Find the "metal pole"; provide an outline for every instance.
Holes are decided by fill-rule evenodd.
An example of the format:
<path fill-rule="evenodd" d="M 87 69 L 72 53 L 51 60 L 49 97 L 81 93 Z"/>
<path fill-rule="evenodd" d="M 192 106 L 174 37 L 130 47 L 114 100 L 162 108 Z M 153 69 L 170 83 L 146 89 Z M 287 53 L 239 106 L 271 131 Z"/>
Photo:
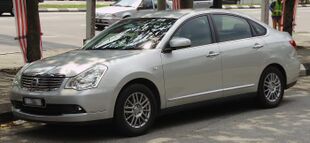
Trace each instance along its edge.
<path fill-rule="evenodd" d="M 267 24 L 269 24 L 269 0 L 262 0 L 261 9 L 261 21 Z"/>
<path fill-rule="evenodd" d="M 87 0 L 86 7 L 87 7 L 86 16 L 86 40 L 87 40 L 91 39 L 94 35 L 95 37 L 95 14 L 96 4 L 96 0 Z"/>

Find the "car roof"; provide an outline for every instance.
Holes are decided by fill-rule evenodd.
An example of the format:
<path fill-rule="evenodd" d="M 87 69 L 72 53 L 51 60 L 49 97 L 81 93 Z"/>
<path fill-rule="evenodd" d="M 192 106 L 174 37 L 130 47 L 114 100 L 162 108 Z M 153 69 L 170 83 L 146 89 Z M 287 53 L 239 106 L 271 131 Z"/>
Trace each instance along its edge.
<path fill-rule="evenodd" d="M 215 9 L 185 9 L 181 10 L 168 10 L 162 11 L 146 10 L 142 10 L 137 13 L 131 17 L 136 18 L 169 18 L 178 19 L 186 15 L 192 15 L 208 13 L 221 13 L 234 14 L 246 17 L 249 17 L 244 15 L 243 15 L 239 13 L 227 10 Z"/>

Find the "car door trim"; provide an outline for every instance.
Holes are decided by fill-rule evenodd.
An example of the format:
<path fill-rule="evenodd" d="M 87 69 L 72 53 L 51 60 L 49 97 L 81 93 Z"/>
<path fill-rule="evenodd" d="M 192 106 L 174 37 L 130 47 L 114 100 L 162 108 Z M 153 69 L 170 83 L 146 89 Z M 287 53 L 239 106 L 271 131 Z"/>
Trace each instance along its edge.
<path fill-rule="evenodd" d="M 197 93 L 192 94 L 179 97 L 168 99 L 168 101 L 172 101 L 184 99 L 189 98 L 200 96 L 208 94 L 220 92 L 232 90 L 245 88 L 252 87 L 256 84 L 249 84 L 245 85 L 237 86 L 226 88 L 215 90 L 203 92 Z"/>

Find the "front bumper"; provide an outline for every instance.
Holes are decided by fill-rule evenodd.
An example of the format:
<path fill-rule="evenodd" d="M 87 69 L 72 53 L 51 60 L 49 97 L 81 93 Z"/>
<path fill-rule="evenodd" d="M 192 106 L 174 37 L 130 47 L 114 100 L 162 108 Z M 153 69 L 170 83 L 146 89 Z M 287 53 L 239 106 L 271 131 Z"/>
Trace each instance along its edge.
<path fill-rule="evenodd" d="M 102 118 L 106 116 L 107 116 L 107 112 L 88 113 L 72 114 L 59 115 L 55 116 L 37 115 L 25 113 L 20 110 L 22 109 L 17 109 L 13 107 L 12 106 L 12 111 L 14 116 L 21 119 L 26 120 L 38 122 L 66 122 L 70 123 L 75 122 L 84 122 L 100 120 L 105 119 L 109 119 L 107 118 Z"/>
<path fill-rule="evenodd" d="M 44 122 L 77 122 L 92 121 L 113 118 L 114 101 L 113 103 L 112 93 L 103 90 L 95 89 L 88 90 L 82 91 L 78 91 L 71 89 L 63 89 L 58 91 L 42 92 L 32 92 L 26 91 L 17 87 L 13 87 L 10 97 L 13 106 L 12 111 L 15 116 L 21 119 L 33 121 Z M 34 98 L 44 99 L 46 106 L 42 107 L 31 107 L 23 105 L 23 97 Z M 76 110 L 79 106 L 80 111 Z"/>
<path fill-rule="evenodd" d="M 106 27 L 111 25 L 119 21 L 120 20 L 122 19 L 104 19 L 96 18 L 95 25 L 97 26 L 101 26 Z"/>

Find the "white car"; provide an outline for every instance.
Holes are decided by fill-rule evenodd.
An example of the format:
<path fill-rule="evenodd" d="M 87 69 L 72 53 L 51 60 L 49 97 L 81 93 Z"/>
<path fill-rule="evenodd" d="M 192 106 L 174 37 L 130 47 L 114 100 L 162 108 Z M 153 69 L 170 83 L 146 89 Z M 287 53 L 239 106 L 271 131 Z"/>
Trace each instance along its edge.
<path fill-rule="evenodd" d="M 139 135 L 145 133 L 152 125 L 157 115 L 170 108 L 227 97 L 239 95 L 249 96 L 254 95 L 255 101 L 267 108 L 277 107 L 280 103 L 284 94 L 284 90 L 294 85 L 298 79 L 300 66 L 295 49 L 296 45 L 290 34 L 277 31 L 262 23 L 246 16 L 228 11 L 218 10 L 182 10 L 178 11 L 167 11 L 144 13 L 140 16 L 124 19 L 109 27 L 91 40 L 81 49 L 72 51 L 59 55 L 40 60 L 25 66 L 21 69 L 14 80 L 10 98 L 13 106 L 13 114 L 20 119 L 42 122 L 82 122 L 106 119 L 113 119 L 120 132 L 129 135 Z"/>
<path fill-rule="evenodd" d="M 141 10 L 147 10 L 156 9 L 157 7 L 157 0 L 120 0 L 109 7 L 105 7 L 96 9 L 96 20 L 95 24 L 98 30 L 99 29 L 103 29 L 108 26 L 122 19 L 127 18 L 132 16 L 136 13 Z M 194 8 L 210 8 L 213 4 L 213 0 L 194 0 Z M 172 9 L 172 4 L 173 6 L 172 0 L 167 0 L 167 9 Z"/>

